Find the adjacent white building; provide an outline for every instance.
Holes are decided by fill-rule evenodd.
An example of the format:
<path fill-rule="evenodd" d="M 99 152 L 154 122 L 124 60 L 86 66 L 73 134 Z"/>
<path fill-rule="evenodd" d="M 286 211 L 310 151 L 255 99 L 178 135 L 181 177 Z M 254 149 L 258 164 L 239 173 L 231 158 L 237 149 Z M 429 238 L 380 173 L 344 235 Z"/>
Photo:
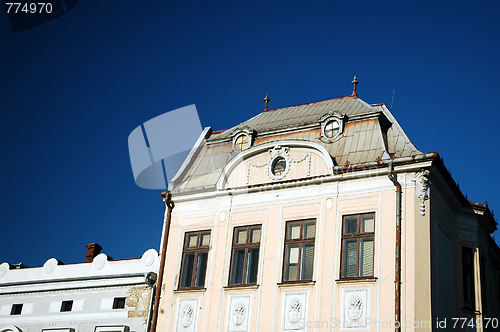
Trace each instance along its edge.
<path fill-rule="evenodd" d="M 5 263 L 0 265 L 0 332 L 56 332 L 124 332 L 133 331 L 140 332 L 147 331 L 150 318 L 151 301 L 154 294 L 154 287 L 159 267 L 159 259 L 157 250 L 149 249 L 139 258 L 119 260 L 113 260 L 103 253 L 93 256 L 90 244 L 86 263 L 64 265 L 54 258 L 48 259 L 42 267 L 26 268 Z"/>

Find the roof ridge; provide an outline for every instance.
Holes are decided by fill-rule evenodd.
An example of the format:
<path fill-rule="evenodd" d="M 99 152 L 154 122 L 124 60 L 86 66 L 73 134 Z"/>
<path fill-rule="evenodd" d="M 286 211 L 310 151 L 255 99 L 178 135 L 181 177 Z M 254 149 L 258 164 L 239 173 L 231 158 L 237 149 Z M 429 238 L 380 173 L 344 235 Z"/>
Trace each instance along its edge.
<path fill-rule="evenodd" d="M 314 104 L 326 102 L 330 101 L 343 99 L 351 97 L 351 98 L 356 99 L 360 99 L 357 97 L 355 97 L 351 95 L 347 96 L 344 96 L 330 99 L 322 100 L 314 102 L 311 102 L 303 104 L 288 106 L 280 108 L 278 108 L 270 110 L 265 110 L 261 113 L 267 112 L 271 112 L 280 110 L 285 109 L 292 108 Z"/>

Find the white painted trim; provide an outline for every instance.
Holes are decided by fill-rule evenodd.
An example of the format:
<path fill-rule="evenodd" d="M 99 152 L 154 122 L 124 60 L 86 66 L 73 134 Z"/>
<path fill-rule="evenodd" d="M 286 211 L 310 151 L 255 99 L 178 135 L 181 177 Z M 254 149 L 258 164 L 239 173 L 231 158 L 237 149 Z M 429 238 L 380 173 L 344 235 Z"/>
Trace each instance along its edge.
<path fill-rule="evenodd" d="M 315 150 L 322 158 L 327 165 L 329 175 L 333 175 L 333 161 L 327 150 L 319 144 L 314 142 L 302 140 L 280 140 L 279 142 L 273 141 L 257 145 L 242 151 L 228 162 L 222 171 L 216 186 L 217 190 L 224 190 L 229 176 L 236 166 L 253 156 L 273 148 L 277 145 L 290 147 L 309 148 Z"/>

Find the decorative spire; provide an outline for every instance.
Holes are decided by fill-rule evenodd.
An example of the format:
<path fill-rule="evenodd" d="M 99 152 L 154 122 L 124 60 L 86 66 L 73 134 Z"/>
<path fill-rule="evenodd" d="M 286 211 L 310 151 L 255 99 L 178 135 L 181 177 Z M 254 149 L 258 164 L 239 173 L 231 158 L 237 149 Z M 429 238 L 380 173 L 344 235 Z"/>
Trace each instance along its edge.
<path fill-rule="evenodd" d="M 268 111 L 268 103 L 270 100 L 267 93 L 266 92 L 266 97 L 263 99 L 265 103 L 265 111 Z"/>
<path fill-rule="evenodd" d="M 353 91 L 352 96 L 357 98 L 358 97 L 357 94 L 357 86 L 358 82 L 356 78 L 356 75 L 354 75 L 354 78 L 352 82 L 351 82 L 353 85 Z"/>

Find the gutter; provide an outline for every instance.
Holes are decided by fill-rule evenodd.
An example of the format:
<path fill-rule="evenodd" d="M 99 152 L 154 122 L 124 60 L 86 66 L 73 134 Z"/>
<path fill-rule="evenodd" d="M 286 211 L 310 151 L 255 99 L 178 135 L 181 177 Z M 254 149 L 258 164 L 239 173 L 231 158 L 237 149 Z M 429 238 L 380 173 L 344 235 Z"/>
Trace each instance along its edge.
<path fill-rule="evenodd" d="M 166 258 L 166 252 L 167 248 L 170 225 L 171 219 L 171 214 L 174 204 L 171 199 L 171 191 L 161 192 L 164 201 L 167 207 L 165 230 L 163 237 L 160 254 L 161 256 L 159 271 L 156 286 L 156 291 L 154 299 L 154 306 L 152 315 L 151 320 L 150 332 L 155 332 L 157 323 L 159 308 L 161 292 L 163 280 L 164 270 Z"/>
<path fill-rule="evenodd" d="M 396 236 L 395 259 L 395 325 L 395 332 L 401 332 L 401 319 L 400 315 L 401 311 L 401 244 L 401 199 L 402 193 L 401 184 L 397 181 L 397 177 L 393 173 L 393 163 L 389 163 L 388 178 L 392 181 L 396 188 Z"/>

